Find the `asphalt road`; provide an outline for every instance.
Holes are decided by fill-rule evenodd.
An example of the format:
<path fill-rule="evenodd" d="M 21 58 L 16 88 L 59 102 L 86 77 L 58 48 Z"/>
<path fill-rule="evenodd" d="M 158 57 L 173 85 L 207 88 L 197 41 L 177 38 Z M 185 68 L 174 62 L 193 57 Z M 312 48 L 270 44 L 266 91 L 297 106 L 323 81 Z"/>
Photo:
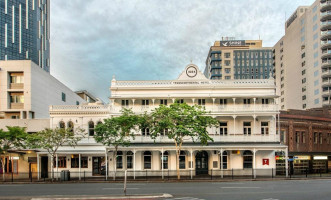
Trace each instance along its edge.
<path fill-rule="evenodd" d="M 132 195 L 137 194 L 149 194 L 147 195 L 166 193 L 173 195 L 173 198 L 167 199 L 187 200 L 192 199 L 197 200 L 201 199 L 216 200 L 304 200 L 331 200 L 331 180 L 282 180 L 280 181 L 249 181 L 227 182 L 184 182 L 162 183 L 128 183 L 127 188 L 127 193 Z M 15 197 L 28 197 L 37 196 L 58 197 L 88 195 L 119 195 L 123 194 L 123 184 L 117 183 L 72 183 L 68 184 L 0 184 L 0 199 L 9 199 Z"/>

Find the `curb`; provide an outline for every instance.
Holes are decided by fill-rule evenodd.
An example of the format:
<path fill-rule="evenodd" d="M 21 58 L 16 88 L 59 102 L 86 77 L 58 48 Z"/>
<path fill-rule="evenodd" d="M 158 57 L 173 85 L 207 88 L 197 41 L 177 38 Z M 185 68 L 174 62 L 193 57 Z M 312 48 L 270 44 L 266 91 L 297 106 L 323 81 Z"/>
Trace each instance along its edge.
<path fill-rule="evenodd" d="M 95 197 L 89 196 L 71 197 L 45 197 L 31 198 L 31 200 L 99 200 L 118 199 L 146 199 L 165 198 L 170 198 L 174 197 L 170 194 L 164 193 L 166 194 L 154 195 L 136 195 L 118 196 L 109 196 Z"/>

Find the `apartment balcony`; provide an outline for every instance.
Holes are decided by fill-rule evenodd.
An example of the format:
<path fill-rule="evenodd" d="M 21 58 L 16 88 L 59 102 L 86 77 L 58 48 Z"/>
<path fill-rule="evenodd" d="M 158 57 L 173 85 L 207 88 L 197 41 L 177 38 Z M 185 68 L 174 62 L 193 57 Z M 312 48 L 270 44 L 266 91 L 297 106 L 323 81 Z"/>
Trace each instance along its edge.
<path fill-rule="evenodd" d="M 207 112 L 211 112 L 211 114 L 225 115 L 232 114 L 237 114 L 250 115 L 256 113 L 276 113 L 280 110 L 278 110 L 278 105 L 274 104 L 256 104 L 254 107 L 254 104 L 237 104 L 235 105 L 208 105 L 204 106 Z M 138 113 L 150 112 L 155 109 L 159 107 L 157 106 L 146 106 L 137 105 L 133 106 L 129 107 L 131 108 L 133 112 Z M 119 106 L 115 106 L 111 108 L 111 112 L 114 113 L 120 113 L 121 109 L 123 108 Z"/>
<path fill-rule="evenodd" d="M 330 97 L 331 95 L 331 90 L 326 90 L 322 92 L 322 97 Z"/>
<path fill-rule="evenodd" d="M 331 79 L 326 79 L 328 80 L 323 80 L 322 83 L 322 87 L 330 87 L 331 85 Z"/>
<path fill-rule="evenodd" d="M 214 61 L 222 61 L 222 58 L 219 58 L 211 57 L 211 62 Z"/>
<path fill-rule="evenodd" d="M 331 66 L 331 60 L 322 60 L 322 64 L 321 67 L 323 68 L 327 68 Z"/>
<path fill-rule="evenodd" d="M 11 103 L 10 105 L 10 109 L 24 109 L 24 103 Z"/>
<path fill-rule="evenodd" d="M 331 70 L 325 70 L 327 71 L 323 71 L 322 74 L 322 78 L 329 77 L 331 77 Z"/>
<path fill-rule="evenodd" d="M 331 19 L 331 11 L 327 10 L 329 11 L 321 12 L 320 16 L 320 20 L 322 21 Z"/>
<path fill-rule="evenodd" d="M 321 0 L 320 7 L 320 11 L 323 12 L 324 12 L 331 9 L 331 1 L 326 1 L 322 2 Z"/>
<path fill-rule="evenodd" d="M 323 50 L 322 53 L 321 59 L 324 59 L 331 58 L 331 50 L 327 49 L 329 50 Z"/>
<path fill-rule="evenodd" d="M 24 83 L 10 83 L 10 89 L 24 89 Z"/>
<path fill-rule="evenodd" d="M 331 21 L 321 21 L 320 26 L 321 31 L 325 31 L 329 29 L 331 29 Z"/>
<path fill-rule="evenodd" d="M 324 50 L 328 48 L 331 48 L 331 40 L 322 40 L 321 43 L 321 49 Z"/>
<path fill-rule="evenodd" d="M 325 31 L 321 31 L 321 40 L 324 40 L 331 39 L 331 30 L 327 30 Z"/>

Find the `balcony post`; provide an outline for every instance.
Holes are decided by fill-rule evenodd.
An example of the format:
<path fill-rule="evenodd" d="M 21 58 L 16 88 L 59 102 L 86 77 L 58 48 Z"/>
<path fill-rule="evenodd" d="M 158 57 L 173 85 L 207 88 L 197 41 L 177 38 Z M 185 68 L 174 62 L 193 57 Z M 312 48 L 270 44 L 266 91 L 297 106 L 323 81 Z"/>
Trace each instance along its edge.
<path fill-rule="evenodd" d="M 254 110 L 254 114 L 256 111 L 256 98 L 253 98 L 254 105 L 254 109 L 253 107 Z"/>
<path fill-rule="evenodd" d="M 134 159 L 133 164 L 133 168 L 134 172 L 133 170 L 134 181 L 136 178 L 135 178 L 136 164 L 136 151 L 134 148 L 133 153 L 133 159 Z"/>
<path fill-rule="evenodd" d="M 236 98 L 232 98 L 233 100 L 233 110 L 235 113 L 235 104 Z"/>
<path fill-rule="evenodd" d="M 79 180 L 81 180 L 81 154 L 79 154 Z M 107 162 L 107 158 L 106 156 L 106 160 Z M 105 172 L 107 173 L 107 171 Z M 105 175 L 107 176 L 107 174 Z M 106 165 L 107 165 L 107 164 L 106 163 Z M 106 180 L 107 180 L 107 179 L 106 178 Z"/>
<path fill-rule="evenodd" d="M 215 108 L 215 102 L 216 98 L 212 98 L 213 104 L 213 111 Z"/>
<path fill-rule="evenodd" d="M 254 121 L 253 126 L 254 126 L 253 129 L 253 135 L 256 135 L 256 116 L 254 113 L 253 118 Z"/>
<path fill-rule="evenodd" d="M 196 104 L 195 103 L 195 98 L 192 98 L 192 105 Z"/>
<path fill-rule="evenodd" d="M 234 136 L 234 140 L 235 142 L 236 128 L 236 117 L 238 116 L 234 115 L 231 117 L 233 117 L 234 123 L 234 128 L 233 132 Z"/>
<path fill-rule="evenodd" d="M 221 166 L 220 165 L 221 173 L 221 178 L 223 178 L 223 150 L 221 147 L 220 156 L 220 164 Z"/>
<path fill-rule="evenodd" d="M 256 150 L 254 147 L 253 154 L 253 170 L 254 180 L 256 177 Z"/>
<path fill-rule="evenodd" d="M 164 178 L 164 165 L 163 167 L 164 161 L 164 152 L 162 147 L 161 152 L 161 165 L 162 177 L 162 181 Z"/>

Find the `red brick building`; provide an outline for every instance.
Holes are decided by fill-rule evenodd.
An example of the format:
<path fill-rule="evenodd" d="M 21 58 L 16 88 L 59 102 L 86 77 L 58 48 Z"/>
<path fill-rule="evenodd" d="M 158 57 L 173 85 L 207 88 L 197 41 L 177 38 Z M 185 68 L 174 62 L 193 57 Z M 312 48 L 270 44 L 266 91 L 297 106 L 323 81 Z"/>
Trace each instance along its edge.
<path fill-rule="evenodd" d="M 281 111 L 280 116 L 280 137 L 282 143 L 288 145 L 289 157 L 290 158 L 289 167 L 294 173 L 305 173 L 306 169 L 307 169 L 309 173 L 316 173 L 320 171 L 324 172 L 331 171 L 331 108 L 317 108 L 319 109 L 299 110 L 293 110 Z M 277 162 L 280 167 L 283 163 L 281 160 Z"/>

